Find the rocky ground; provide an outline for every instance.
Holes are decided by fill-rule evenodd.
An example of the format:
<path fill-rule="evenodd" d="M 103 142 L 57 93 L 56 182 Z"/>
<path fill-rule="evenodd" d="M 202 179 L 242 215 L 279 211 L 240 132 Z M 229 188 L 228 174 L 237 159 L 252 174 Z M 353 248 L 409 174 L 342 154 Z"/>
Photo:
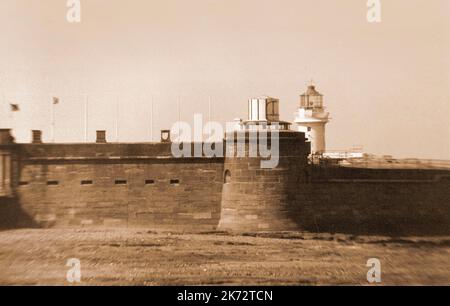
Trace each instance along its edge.
<path fill-rule="evenodd" d="M 68 258 L 78 258 L 81 263 L 81 285 L 298 285 L 366 285 L 367 263 L 368 258 L 378 258 L 381 262 L 383 285 L 400 284 L 416 285 L 450 284 L 450 237 L 418 238 L 357 237 L 353 236 L 303 233 L 277 233 L 233 235 L 226 233 L 180 234 L 140 230 L 51 229 L 47 230 L 14 230 L 0 232 L 0 285 L 69 285 L 66 279 Z"/>

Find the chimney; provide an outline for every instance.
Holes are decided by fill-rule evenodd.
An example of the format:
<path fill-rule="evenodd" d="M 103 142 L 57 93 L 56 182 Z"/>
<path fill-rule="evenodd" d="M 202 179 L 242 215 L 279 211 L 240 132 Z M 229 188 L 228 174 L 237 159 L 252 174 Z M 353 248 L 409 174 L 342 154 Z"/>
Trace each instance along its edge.
<path fill-rule="evenodd" d="M 170 130 L 161 130 L 161 142 L 164 143 L 170 143 L 171 141 L 171 139 Z"/>
<path fill-rule="evenodd" d="M 96 131 L 97 135 L 96 143 L 107 143 L 106 138 L 106 131 L 102 130 Z"/>
<path fill-rule="evenodd" d="M 0 129 L 0 144 L 11 144 L 15 142 L 14 138 L 11 134 L 11 129 Z"/>
<path fill-rule="evenodd" d="M 38 130 L 32 130 L 32 144 L 42 144 L 42 131 Z"/>

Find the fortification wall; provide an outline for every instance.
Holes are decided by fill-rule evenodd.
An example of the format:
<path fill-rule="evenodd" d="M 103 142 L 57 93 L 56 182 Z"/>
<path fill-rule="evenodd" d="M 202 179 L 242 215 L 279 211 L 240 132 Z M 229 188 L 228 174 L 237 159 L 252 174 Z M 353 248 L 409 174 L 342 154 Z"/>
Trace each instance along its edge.
<path fill-rule="evenodd" d="M 300 230 L 299 224 L 292 212 L 292 207 L 299 183 L 306 180 L 307 158 L 310 151 L 309 144 L 305 142 L 305 135 L 299 132 L 281 131 L 279 135 L 279 163 L 277 167 L 272 169 L 261 169 L 262 157 L 250 157 L 251 146 L 249 141 L 251 132 L 240 132 L 246 133 L 246 137 L 239 137 L 237 133 L 233 135 L 227 134 L 227 139 L 232 136 L 236 148 L 241 145 L 246 147 L 244 157 L 234 157 L 236 153 L 231 152 L 225 160 L 224 171 L 229 177 L 228 182 L 223 186 L 222 201 L 222 212 L 219 227 L 222 230 L 245 231 L 275 231 Z"/>
<path fill-rule="evenodd" d="M 219 229 L 238 231 L 282 231 L 295 230 L 317 232 L 381 235 L 450 235 L 450 171 L 432 169 L 378 169 L 331 166 L 326 167 L 307 165 L 305 155 L 308 149 L 303 140 L 292 133 L 280 137 L 280 166 L 274 169 L 260 169 L 260 158 L 226 158 L 224 170 L 230 172 L 229 182 L 223 186 L 222 214 Z"/>
<path fill-rule="evenodd" d="M 303 133 L 284 131 L 279 134 L 279 166 L 271 170 L 261 168 L 262 157 L 250 157 L 251 150 L 246 136 L 243 141 L 237 137 L 226 158 L 172 158 L 170 143 L 146 144 L 15 144 L 10 137 L 0 137 L 0 227 L 35 226 L 40 227 L 138 227 L 179 231 L 205 231 L 217 229 L 240 231 L 278 231 L 299 230 L 303 231 L 382 235 L 450 235 L 450 170 L 429 169 L 378 169 L 330 166 L 325 167 L 308 165 L 307 158 L 310 149 Z M 244 157 L 236 157 L 237 146 L 244 144 Z"/>
<path fill-rule="evenodd" d="M 14 179 L 15 197 L 3 206 L 3 219 L 8 219 L 6 223 L 15 223 L 19 226 L 32 224 L 41 227 L 81 227 L 85 226 L 122 227 L 141 227 L 185 231 L 199 231 L 216 229 L 220 214 L 220 206 L 223 177 L 223 158 L 187 158 L 175 159 L 171 158 L 170 144 L 86 144 L 84 145 L 20 145 L 19 164 L 17 174 Z"/>
<path fill-rule="evenodd" d="M 304 230 L 315 232 L 329 232 L 355 234 L 394 235 L 450 235 L 450 171 L 442 170 L 427 170 L 421 169 L 409 170 L 346 168 L 334 167 L 330 168 L 310 167 L 308 182 L 299 186 L 292 209 L 300 228 Z"/>

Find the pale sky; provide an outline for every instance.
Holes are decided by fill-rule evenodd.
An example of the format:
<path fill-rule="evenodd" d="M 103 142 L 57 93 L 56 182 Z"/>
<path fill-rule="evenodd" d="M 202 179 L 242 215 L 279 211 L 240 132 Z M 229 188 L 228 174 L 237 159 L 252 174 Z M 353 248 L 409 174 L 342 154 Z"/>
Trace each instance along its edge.
<path fill-rule="evenodd" d="M 181 119 L 191 123 L 194 113 L 208 113 L 208 96 L 212 96 L 214 120 L 221 122 L 247 117 L 247 98 L 264 94 L 280 98 L 282 119 L 292 121 L 302 93 L 308 81 L 313 78 L 319 91 L 325 95 L 325 103 L 333 119 L 327 127 L 327 149 L 344 149 L 362 145 L 365 152 L 383 155 L 440 159 L 450 159 L 450 0 L 382 0 L 382 23 L 367 23 L 366 0 L 128 0 L 82 0 L 82 21 L 77 25 L 66 22 L 66 0 L 1 0 L 0 8 L 0 127 L 14 127 L 18 142 L 29 142 L 32 128 L 44 130 L 44 140 L 49 142 L 51 96 L 60 96 L 61 102 L 56 108 L 56 142 L 78 142 L 84 139 L 84 94 L 89 95 L 89 141 L 95 140 L 95 130 L 106 129 L 109 141 L 115 141 L 116 101 L 119 105 L 119 140 L 126 142 L 150 140 L 150 100 L 154 99 L 154 140 L 159 140 L 159 130 L 169 128 L 177 118 L 177 95 L 181 100 Z M 21 111 L 10 116 L 9 103 L 20 103 Z"/>

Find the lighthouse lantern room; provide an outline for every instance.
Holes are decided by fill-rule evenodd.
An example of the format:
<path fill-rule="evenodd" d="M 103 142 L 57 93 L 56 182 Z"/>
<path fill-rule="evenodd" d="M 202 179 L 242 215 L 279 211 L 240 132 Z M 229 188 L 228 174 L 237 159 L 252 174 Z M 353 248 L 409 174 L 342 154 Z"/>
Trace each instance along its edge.
<path fill-rule="evenodd" d="M 325 134 L 325 127 L 329 120 L 329 114 L 323 105 L 323 95 L 317 91 L 314 85 L 310 85 L 305 93 L 300 96 L 300 106 L 296 114 L 294 122 L 296 130 L 303 132 L 311 143 L 311 153 L 314 155 L 319 155 L 324 153 L 326 149 Z"/>

